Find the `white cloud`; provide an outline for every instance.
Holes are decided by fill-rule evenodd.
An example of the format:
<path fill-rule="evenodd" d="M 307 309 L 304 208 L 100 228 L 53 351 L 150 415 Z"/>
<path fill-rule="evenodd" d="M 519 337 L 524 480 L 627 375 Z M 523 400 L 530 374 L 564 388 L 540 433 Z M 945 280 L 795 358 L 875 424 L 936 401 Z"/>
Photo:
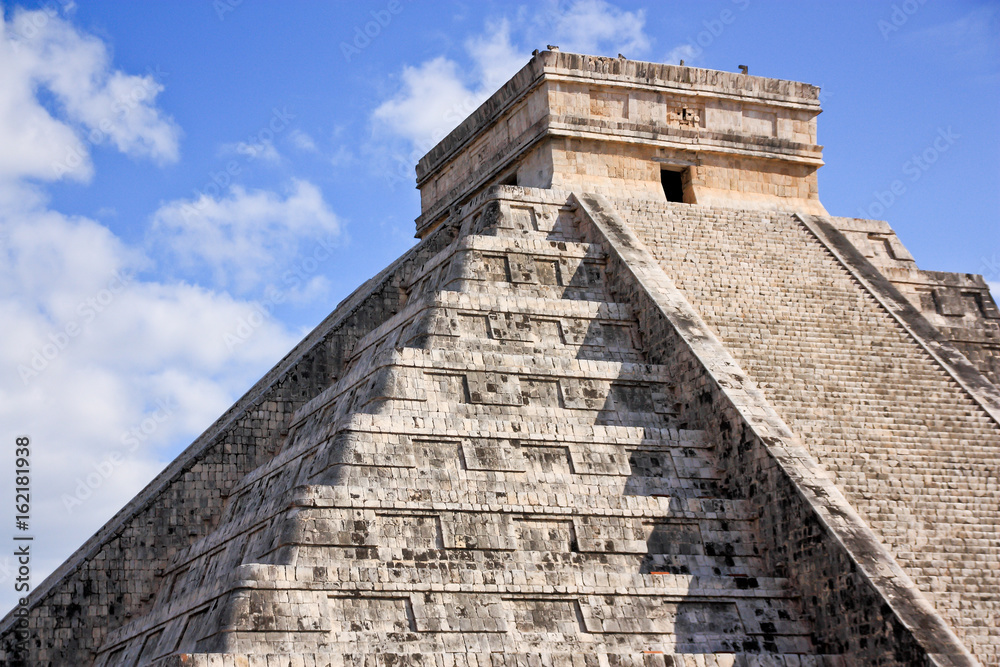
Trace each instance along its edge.
<path fill-rule="evenodd" d="M 91 177 L 91 146 L 104 144 L 130 156 L 162 162 L 177 160 L 179 129 L 155 104 L 163 74 L 135 76 L 113 69 L 105 44 L 80 32 L 50 9 L 30 13 L 16 8 L 8 19 L 0 6 L 0 323 L 0 439 L 6 443 L 23 434 L 32 438 L 32 529 L 39 537 L 32 575 L 39 582 L 151 479 L 300 338 L 269 315 L 271 305 L 188 283 L 148 278 L 154 260 L 96 220 L 52 211 L 44 189 L 30 181 Z M 195 253 L 203 261 L 217 260 L 225 267 L 239 262 L 233 254 L 188 244 L 230 241 L 253 257 L 276 263 L 290 251 L 283 242 L 337 232 L 337 222 L 314 185 L 294 181 L 287 196 L 233 189 L 225 199 L 204 199 L 205 208 L 184 225 L 170 217 L 177 212 L 168 205 L 159 211 L 168 240 Z M 286 290 L 289 299 L 322 293 L 327 283 L 320 275 L 307 276 Z M 0 588 L 0 607 L 13 606 L 12 587 Z M 7 562 L 0 560 L 0 583 L 8 576 Z M 113 206 L 98 212 L 114 216 Z"/>
<path fill-rule="evenodd" d="M 673 48 L 665 58 L 665 62 L 669 64 L 677 65 L 681 60 L 685 60 L 689 66 L 697 57 L 701 55 L 701 51 L 690 43 L 686 43 Z"/>
<path fill-rule="evenodd" d="M 329 156 L 329 161 L 332 166 L 336 168 L 344 167 L 353 163 L 355 159 L 353 152 L 346 145 L 342 145 L 337 147 L 335 151 Z"/>
<path fill-rule="evenodd" d="M 459 75 L 459 64 L 440 56 L 417 67 L 405 66 L 402 75 L 403 88 L 396 96 L 381 104 L 374 112 L 374 118 L 392 133 L 402 136 L 412 142 L 415 146 L 429 148 L 457 125 L 469 109 L 475 109 L 482 100 L 483 91 L 469 90 Z"/>
<path fill-rule="evenodd" d="M 949 59 L 976 68 L 995 60 L 1000 51 L 996 37 L 1000 24 L 1000 8 L 993 4 L 985 4 L 972 10 L 959 18 L 902 34 L 900 38 L 940 59 Z"/>
<path fill-rule="evenodd" d="M 288 289 L 287 295 L 290 302 L 297 304 L 307 304 L 314 303 L 327 297 L 331 291 L 332 285 L 328 278 L 322 275 L 306 276 L 303 284 L 297 284 Z"/>
<path fill-rule="evenodd" d="M 526 64 L 535 45 L 558 44 L 563 51 L 613 55 L 623 52 L 630 57 L 639 57 L 649 49 L 650 41 L 644 31 L 645 16 L 643 11 L 629 12 L 603 0 L 575 0 L 567 4 L 551 0 L 533 14 L 528 14 L 523 8 L 512 17 L 488 21 L 482 33 L 468 37 L 464 45 L 467 56 L 473 65 L 469 73 L 455 60 L 439 56 L 416 66 L 405 66 L 402 72 L 400 90 L 376 109 L 373 116 L 377 130 L 384 135 L 399 137 L 410 143 L 412 150 L 407 160 L 412 163 L 445 136 L 522 67 Z M 524 36 L 524 43 L 513 43 L 511 32 Z"/>
<path fill-rule="evenodd" d="M 477 97 L 486 98 L 502 85 L 526 64 L 528 57 L 525 51 L 514 46 L 511 41 L 511 24 L 508 19 L 488 21 L 482 34 L 473 36 L 465 41 L 465 48 L 475 65 L 478 86 Z"/>
<path fill-rule="evenodd" d="M 550 30 L 561 50 L 577 53 L 614 56 L 621 52 L 628 57 L 633 58 L 646 52 L 650 46 L 650 39 L 645 33 L 645 10 L 635 12 L 625 11 L 604 0 L 575 0 L 565 10 L 561 10 L 558 3 L 551 3 L 547 14 Z"/>
<path fill-rule="evenodd" d="M 1000 281 L 987 281 L 987 285 L 995 301 L 1000 302 Z"/>
<path fill-rule="evenodd" d="M 312 137 L 305 132 L 298 129 L 293 129 L 289 135 L 289 139 L 294 147 L 305 152 L 317 152 L 317 147 Z"/>
<path fill-rule="evenodd" d="M 170 284 L 138 277 L 148 260 L 93 219 L 66 216 L 47 209 L 37 191 L 7 185 L 0 189 L 0 367 L 0 438 L 9 443 L 18 435 L 29 435 L 35 444 L 33 461 L 33 530 L 47 538 L 39 544 L 37 582 L 89 536 L 170 461 L 177 451 L 205 428 L 295 343 L 296 336 L 268 317 L 236 346 L 225 340 L 261 306 L 190 284 Z M 12 605 L 6 585 L 0 595 L 0 604 Z"/>
<path fill-rule="evenodd" d="M 85 180 L 91 176 L 90 146 L 108 142 L 118 150 L 129 155 L 167 162 L 177 160 L 179 128 L 153 105 L 163 88 L 153 75 L 135 76 L 112 69 L 107 48 L 100 40 L 82 33 L 57 15 L 46 10 L 32 12 L 15 8 L 9 20 L 0 15 L 0 146 L 0 179 L 32 178 L 54 180 L 64 177 Z M 37 95 L 39 88 L 47 91 L 58 103 L 50 109 L 40 102 Z"/>
<path fill-rule="evenodd" d="M 322 240 L 327 243 L 339 234 L 340 224 L 315 185 L 295 179 L 284 197 L 269 191 L 249 191 L 234 185 L 225 197 L 215 198 L 204 194 L 196 200 L 179 200 L 164 204 L 153 215 L 153 242 L 166 244 L 174 253 L 183 268 L 207 267 L 212 271 L 217 285 L 247 291 L 277 279 L 302 252 L 304 245 Z"/>
<path fill-rule="evenodd" d="M 274 164 L 280 163 L 282 158 L 272 141 L 261 141 L 256 143 L 240 142 L 223 144 L 220 148 L 219 152 L 221 156 L 239 155 L 243 156 L 250 160 L 259 160 Z"/>

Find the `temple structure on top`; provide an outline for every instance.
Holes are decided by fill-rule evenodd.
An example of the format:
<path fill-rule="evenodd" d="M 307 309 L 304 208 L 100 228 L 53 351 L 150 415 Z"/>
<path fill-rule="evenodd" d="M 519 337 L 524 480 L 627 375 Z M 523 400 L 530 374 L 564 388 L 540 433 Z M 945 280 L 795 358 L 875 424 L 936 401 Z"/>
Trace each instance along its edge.
<path fill-rule="evenodd" d="M 524 187 L 575 191 L 586 190 L 601 194 L 663 199 L 665 188 L 673 201 L 706 206 L 827 214 L 819 202 L 816 173 L 822 162 L 821 146 L 817 145 L 816 118 L 820 112 L 819 88 L 807 84 L 694 68 L 544 51 L 532 61 L 418 163 L 416 176 L 423 209 L 416 225 L 420 236 L 431 230 L 452 205 L 488 185 L 498 183 Z"/>
<path fill-rule="evenodd" d="M 981 276 L 922 271 L 886 222 L 829 216 L 817 192 L 819 88 L 806 84 L 703 69 L 543 51 L 417 164 L 420 210 L 416 245 L 354 293 L 32 594 L 28 618 L 8 616 L 0 627 L 0 659 L 9 665 L 187 666 L 479 665 L 684 666 L 1000 665 L 1000 314 Z"/>

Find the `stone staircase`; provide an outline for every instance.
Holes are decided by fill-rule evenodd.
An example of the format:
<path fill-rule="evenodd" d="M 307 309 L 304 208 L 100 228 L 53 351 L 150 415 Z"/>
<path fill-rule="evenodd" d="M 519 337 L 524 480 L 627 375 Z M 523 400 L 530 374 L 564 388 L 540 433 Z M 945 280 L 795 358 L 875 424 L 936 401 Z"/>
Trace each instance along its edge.
<path fill-rule="evenodd" d="M 685 422 L 670 374 L 646 360 L 632 307 L 607 292 L 604 249 L 578 241 L 573 212 L 551 197 L 516 201 L 481 199 L 465 207 L 459 239 L 413 274 L 404 308 L 356 343 L 345 375 L 296 412 L 283 449 L 233 488 L 219 529 L 176 554 L 163 576 L 152 612 L 108 633 L 96 665 L 514 665 L 847 665 L 841 656 L 819 656 L 811 637 L 811 617 L 786 579 L 770 575 L 758 549 L 757 520 L 745 502 L 721 486 L 710 440 Z"/>
<path fill-rule="evenodd" d="M 713 209 L 640 200 L 616 200 L 616 207 L 665 270 L 820 463 L 836 474 L 836 483 L 983 664 L 1000 665 L 1000 572 L 995 567 L 1000 551 L 995 539 L 1000 529 L 1000 428 L 853 278 L 792 214 Z"/>

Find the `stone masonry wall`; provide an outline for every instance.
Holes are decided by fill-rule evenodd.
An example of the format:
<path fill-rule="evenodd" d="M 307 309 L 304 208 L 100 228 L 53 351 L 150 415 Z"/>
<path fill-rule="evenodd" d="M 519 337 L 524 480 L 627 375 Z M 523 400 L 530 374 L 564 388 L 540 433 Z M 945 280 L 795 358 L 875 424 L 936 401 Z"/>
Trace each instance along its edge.
<path fill-rule="evenodd" d="M 613 197 L 626 190 L 631 197 L 662 201 L 661 169 L 667 164 L 677 168 L 686 163 L 687 184 L 684 202 L 711 206 L 724 205 L 763 209 L 800 210 L 821 214 L 826 213 L 818 198 L 816 167 L 805 164 L 793 164 L 751 157 L 738 157 L 701 153 L 696 156 L 689 151 L 632 143 L 614 143 L 609 141 L 570 137 L 545 139 L 526 159 L 525 168 L 518 168 L 518 184 L 534 187 L 552 187 L 568 191 L 584 190 Z M 548 155 L 552 173 L 539 177 L 533 167 L 537 153 Z"/>
<path fill-rule="evenodd" d="M 987 413 L 851 276 L 794 216 L 660 203 L 619 201 L 620 210 L 656 258 L 818 461 L 834 473 L 839 488 L 978 658 L 985 664 L 1000 665 L 1000 628 L 994 622 L 1000 612 L 1000 549 L 995 542 L 1000 519 L 1000 429 Z"/>
<path fill-rule="evenodd" d="M 831 217 L 830 221 L 855 247 L 866 259 L 879 269 L 921 314 L 939 330 L 943 336 L 996 385 L 1000 388 L 1000 310 L 983 277 L 976 274 L 921 270 L 891 227 L 885 221 L 851 218 Z"/>
<path fill-rule="evenodd" d="M 402 286 L 411 272 L 450 241 L 454 231 L 446 228 L 432 235 L 350 296 L 320 325 L 96 535 L 33 592 L 29 622 L 29 655 L 23 660 L 13 653 L 12 616 L 5 617 L 0 634 L 0 663 L 7 665 L 25 664 L 34 667 L 90 664 L 108 631 L 149 610 L 171 555 L 215 530 L 232 487 L 247 474 L 272 457 L 283 442 L 291 416 L 297 408 L 321 392 L 343 373 L 343 364 L 357 340 L 399 310 L 403 296 Z"/>
<path fill-rule="evenodd" d="M 634 304 L 650 361 L 667 366 L 678 386 L 684 427 L 704 429 L 719 446 L 719 460 L 729 490 L 751 501 L 759 515 L 763 555 L 774 576 L 789 576 L 813 613 L 814 641 L 821 650 L 849 655 L 861 665 L 975 664 L 962 647 L 835 489 L 824 480 L 824 473 L 805 452 L 795 453 L 795 438 L 767 405 L 756 386 L 733 362 L 665 276 L 657 279 L 658 268 L 645 271 L 636 258 L 648 253 L 614 215 L 592 200 L 592 209 L 604 216 L 605 234 L 621 225 L 607 264 L 618 298 Z M 692 349 L 692 341 L 698 341 L 699 349 Z M 668 307 L 673 321 L 665 315 Z"/>
<path fill-rule="evenodd" d="M 819 112 L 818 88 L 806 84 L 693 68 L 546 51 L 537 54 L 523 69 L 420 161 L 417 168 L 422 210 L 416 233 L 422 237 L 449 209 L 517 168 L 517 185 L 606 192 L 658 192 L 659 185 L 658 159 L 677 160 L 698 166 L 690 185 L 699 204 L 739 204 L 750 208 L 796 210 L 824 215 L 816 189 L 816 170 L 822 164 L 821 147 L 816 144 L 816 117 Z M 532 157 L 530 151 L 553 154 Z"/>
<path fill-rule="evenodd" d="M 631 305 L 606 300 L 603 246 L 579 243 L 565 194 L 501 187 L 463 212 L 463 236 L 413 274 L 406 307 L 356 344 L 347 373 L 296 413 L 283 451 L 237 485 L 218 530 L 174 556 L 153 611 L 108 634 L 97 667 L 169 664 L 171 653 L 191 659 L 192 653 L 269 654 L 279 664 L 479 664 L 487 652 L 490 665 L 566 664 L 570 657 L 599 654 L 599 664 L 671 666 L 723 656 L 719 665 L 842 665 L 841 655 L 815 655 L 808 619 L 786 579 L 769 576 L 757 551 L 756 517 L 742 512 L 743 503 L 716 494 L 712 446 L 697 431 L 676 428 L 670 378 L 644 359 Z"/>

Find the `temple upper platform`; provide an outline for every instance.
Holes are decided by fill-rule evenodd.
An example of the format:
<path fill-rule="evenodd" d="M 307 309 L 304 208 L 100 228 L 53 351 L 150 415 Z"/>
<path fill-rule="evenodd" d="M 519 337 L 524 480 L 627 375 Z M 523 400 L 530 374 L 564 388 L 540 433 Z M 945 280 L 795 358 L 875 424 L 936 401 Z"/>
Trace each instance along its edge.
<path fill-rule="evenodd" d="M 615 195 L 626 188 L 633 195 L 713 206 L 826 214 L 818 197 L 817 170 L 823 163 L 821 146 L 817 144 L 817 116 L 821 112 L 818 87 L 804 83 L 713 70 L 543 50 L 423 158 L 417 164 L 417 181 L 422 203 L 416 230 L 421 237 L 437 225 L 450 208 L 494 183 Z"/>

